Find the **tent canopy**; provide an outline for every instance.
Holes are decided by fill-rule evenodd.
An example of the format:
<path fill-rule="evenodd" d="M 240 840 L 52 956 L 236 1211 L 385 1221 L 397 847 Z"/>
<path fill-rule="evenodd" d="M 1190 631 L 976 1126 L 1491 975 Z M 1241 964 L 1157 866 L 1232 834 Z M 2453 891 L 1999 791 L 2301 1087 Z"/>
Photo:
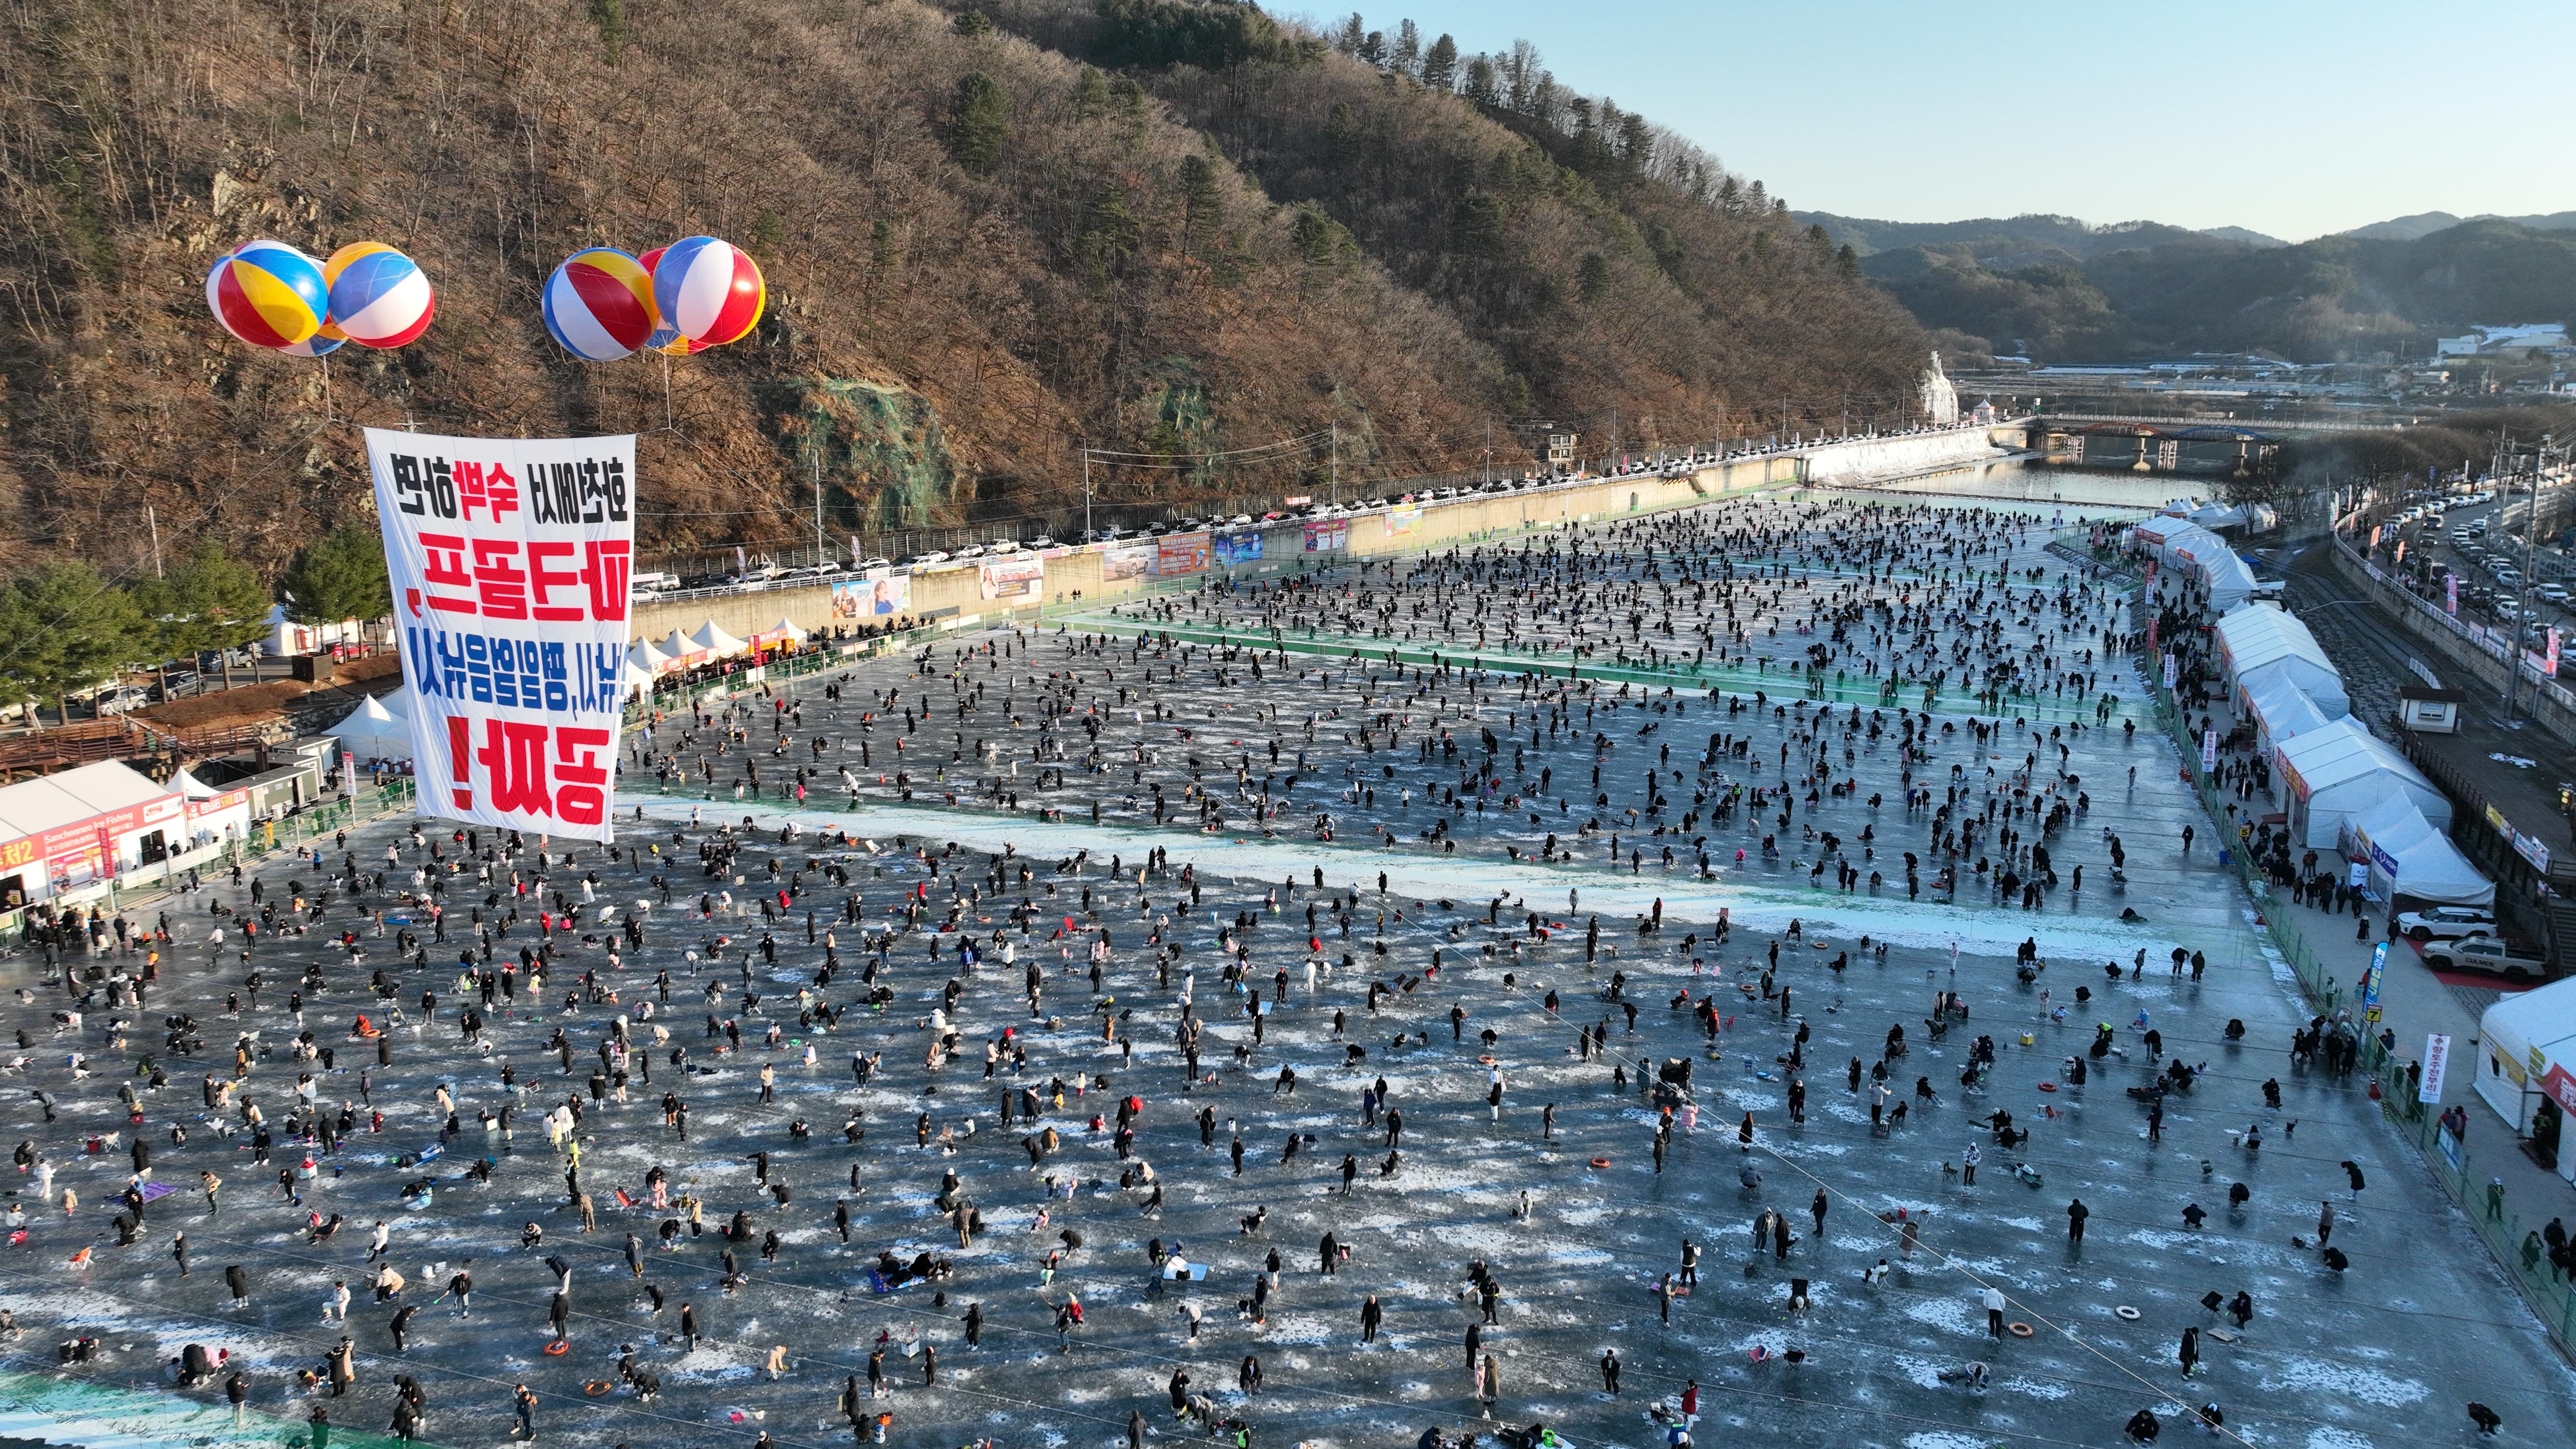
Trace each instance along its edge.
<path fill-rule="evenodd" d="M 2269 749 L 2330 723 L 2329 715 L 2286 679 L 2266 680 L 2262 689 L 2249 693 L 2247 712 L 2260 730 L 2262 748 Z"/>
<path fill-rule="evenodd" d="M 167 782 L 167 788 L 192 801 L 213 798 L 221 793 L 199 781 L 183 768 L 173 773 Z"/>
<path fill-rule="evenodd" d="M 2391 897 L 2402 896 L 2431 904 L 2491 907 L 2496 888 L 2459 853 L 2447 836 L 2432 826 L 2412 801 L 2394 795 L 2353 815 L 2343 826 L 2346 852 L 2368 861 L 2373 885 Z"/>
<path fill-rule="evenodd" d="M 750 646 L 744 641 L 726 632 L 713 619 L 708 619 L 695 634 L 688 636 L 696 651 L 723 657 L 746 652 Z"/>
<path fill-rule="evenodd" d="M 2452 815 L 2449 800 L 2396 749 L 2375 737 L 2349 716 L 2280 744 L 2275 752 L 2278 763 L 2291 778 L 2294 795 L 2307 801 L 2355 782 L 2381 780 L 2386 794 L 2403 794 L 2436 826 L 2447 828 Z M 2358 806 L 2345 809 L 2344 817 L 2357 812 Z"/>
<path fill-rule="evenodd" d="M 167 797 L 176 792 L 121 763 L 105 761 L 0 787 L 0 839 L 34 836 L 98 816 Z"/>
<path fill-rule="evenodd" d="M 2480 1020 L 2482 1043 L 2489 1052 L 2514 1063 L 2527 1063 L 2534 1054 L 2562 1066 L 2576 1061 L 2576 979 L 2567 979 L 2520 993 L 2505 994 L 2484 1012 Z"/>
<path fill-rule="evenodd" d="M 2305 624 L 2275 605 L 2255 602 L 2225 615 L 2215 626 L 2219 655 L 2226 677 L 2241 698 L 2248 698 L 2259 689 L 2274 691 L 2283 683 L 2303 694 L 2329 719 L 2349 714 L 2349 701 L 2338 671 Z"/>
<path fill-rule="evenodd" d="M 398 723 L 396 716 L 377 698 L 370 696 L 326 732 L 336 735 L 383 733 Z"/>
<path fill-rule="evenodd" d="M 2340 675 L 2329 666 L 2322 670 L 2303 658 L 2285 656 L 2242 672 L 2235 680 L 2238 695 L 2249 702 L 2258 694 L 2276 694 L 2286 689 L 2305 697 L 2313 708 L 2329 720 L 2346 718 L 2350 713 L 2350 701 Z"/>

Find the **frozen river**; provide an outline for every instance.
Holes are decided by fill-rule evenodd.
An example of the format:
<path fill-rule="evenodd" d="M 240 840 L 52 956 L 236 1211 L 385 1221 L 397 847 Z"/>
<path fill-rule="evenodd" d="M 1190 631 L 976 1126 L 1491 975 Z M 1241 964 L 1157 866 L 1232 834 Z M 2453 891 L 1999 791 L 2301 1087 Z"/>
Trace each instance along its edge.
<path fill-rule="evenodd" d="M 896 1444 L 1099 1445 L 1239 1421 L 1256 1445 L 1375 1446 L 1541 1420 L 1580 1445 L 1662 1443 L 1650 1407 L 1698 1386 L 1701 1442 L 1797 1445 L 2109 1444 L 2141 1408 L 2176 1435 L 2324 1449 L 2450 1441 L 2485 1402 L 2513 1444 L 2576 1442 L 2567 1369 L 2359 1087 L 2287 1061 L 2304 1009 L 2265 947 L 2162 738 L 2132 720 L 2125 602 L 1992 505 L 1948 515 L 1798 499 L 1706 510 L 1685 523 L 1309 577 L 1301 590 L 1177 595 L 1080 616 L 1063 632 L 979 635 L 660 727 L 639 747 L 617 856 L 369 828 L 323 862 L 268 866 L 260 905 L 308 932 L 211 945 L 212 906 L 257 914 L 243 881 L 178 898 L 147 1007 L 16 958 L 27 1047 L 18 1135 L 51 1166 L 51 1202 L 20 1172 L 28 1234 L 5 1266 L 20 1369 L 85 1331 L 100 1348 L 64 1371 L 101 1422 L 164 1443 L 226 1434 L 220 1386 L 166 1387 L 184 1344 L 232 1352 L 257 1413 L 380 1431 L 408 1374 L 436 1444 L 500 1443 L 524 1381 L 544 1439 L 664 1445 L 848 1444 L 847 1382 Z M 352 1129 L 288 1202 L 276 1173 L 303 1158 L 300 1075 Z M 158 1185 L 129 1247 L 112 1224 L 140 1136 Z M 342 1398 L 295 1384 L 346 1334 L 358 1380 Z M 382 1219 L 405 1290 L 373 1303 L 370 1231 Z M 1692 1078 L 1668 1120 L 1642 1088 L 1673 1062 Z M 2199 1071 L 2151 1117 L 2144 1089 L 2177 1061 Z M 541 1122 L 578 1097 L 577 1165 Z M 243 1031 L 259 1032 L 248 1073 L 212 1108 Z M 289 990 L 330 1060 L 298 1061 Z M 205 1045 L 174 1052 L 160 1022 L 184 1012 Z M 2319 1205 L 2333 1201 L 2339 1270 L 2318 1251 Z M 538 991 L 513 967 L 544 944 L 554 961 Z M 1988 1337 L 1987 1290 L 2027 1332 Z M 143 958 L 109 952 L 70 965 L 135 974 Z M 1690 1243 L 1696 1285 L 1658 1306 Z M 443 881 L 444 942 L 415 885 Z M 348 1033 L 400 1013 L 384 1051 Z M 1162 1281 L 1155 1245 L 1206 1274 Z M 354 1290 L 346 1323 L 324 1317 L 335 1279 Z M 470 1267 L 472 1317 L 439 1292 Z M 240 1111 L 264 1109 L 267 1164 Z"/>

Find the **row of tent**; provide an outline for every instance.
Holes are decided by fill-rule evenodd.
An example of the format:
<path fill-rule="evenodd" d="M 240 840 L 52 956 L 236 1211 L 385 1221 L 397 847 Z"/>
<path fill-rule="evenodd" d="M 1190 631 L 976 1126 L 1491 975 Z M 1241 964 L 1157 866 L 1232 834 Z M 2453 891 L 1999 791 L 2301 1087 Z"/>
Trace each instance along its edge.
<path fill-rule="evenodd" d="M 2135 525 L 2132 536 L 2135 548 L 2157 559 L 2162 566 L 2194 580 L 2204 588 L 2211 612 L 2223 616 L 2249 602 L 2259 587 L 2251 569 L 2224 538 L 2207 527 L 2173 515 L 2158 515 Z"/>
<path fill-rule="evenodd" d="M 646 689 L 659 674 L 778 647 L 803 643 L 809 632 L 787 620 L 747 641 L 731 635 L 710 619 L 692 634 L 674 629 L 664 641 L 635 640 L 628 649 L 626 682 L 630 689 Z M 359 761 L 410 759 L 414 753 L 409 729 L 410 692 L 407 686 L 382 696 L 370 696 L 324 733 L 340 740 L 342 750 Z"/>
<path fill-rule="evenodd" d="M 2351 861 L 2366 862 L 2369 886 L 2385 899 L 2400 897 L 2430 905 L 2492 906 L 2495 886 L 2462 856 L 2446 833 L 2453 814 L 2450 800 L 2401 753 L 2351 717 L 2349 697 L 2339 673 L 2306 625 L 2277 605 L 2257 601 L 2222 614 L 2214 628 L 2218 663 L 2233 706 L 2255 729 L 2257 746 L 2285 787 L 2293 848 L 2341 851 Z"/>
<path fill-rule="evenodd" d="M 2169 502 L 2157 511 L 2159 519 L 2178 519 L 2214 532 L 2236 527 L 2254 533 L 2268 532 L 2278 524 L 2277 512 L 2267 505 L 2256 503 L 2232 506 L 2182 499 Z"/>
<path fill-rule="evenodd" d="M 786 618 L 770 629 L 756 633 L 749 641 L 735 637 L 710 619 L 692 634 L 675 629 L 660 643 L 639 639 L 629 646 L 628 664 L 647 680 L 670 670 L 685 668 L 776 647 L 802 644 L 809 632 Z"/>

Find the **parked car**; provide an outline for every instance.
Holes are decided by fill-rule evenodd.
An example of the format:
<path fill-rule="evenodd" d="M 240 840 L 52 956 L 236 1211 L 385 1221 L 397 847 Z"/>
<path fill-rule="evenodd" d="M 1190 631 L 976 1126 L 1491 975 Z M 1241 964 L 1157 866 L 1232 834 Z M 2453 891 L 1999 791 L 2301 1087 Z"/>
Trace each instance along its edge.
<path fill-rule="evenodd" d="M 875 557 L 864 560 L 857 565 L 860 570 L 871 573 L 884 570 L 890 570 L 893 566 L 891 560 L 881 557 Z"/>
<path fill-rule="evenodd" d="M 946 551 L 930 550 L 913 556 L 907 560 L 905 566 L 911 569 L 924 569 L 947 561 L 951 557 Z"/>
<path fill-rule="evenodd" d="M 125 686 L 98 693 L 95 703 L 96 713 L 102 718 L 142 707 L 151 701 L 151 690 L 138 686 Z"/>
<path fill-rule="evenodd" d="M 2500 975 L 2507 981 L 2518 983 L 2530 980 L 2546 971 L 2547 960 L 2537 948 L 2491 936 L 2479 936 L 2428 945 L 2422 955 L 2427 965 L 2437 970 L 2463 971 Z"/>
<path fill-rule="evenodd" d="M 2468 907 L 2442 906 L 2428 910 L 2402 913 L 2397 917 L 2400 930 L 2413 941 L 2421 942 L 2494 935 L 2496 927 L 2488 912 Z"/>

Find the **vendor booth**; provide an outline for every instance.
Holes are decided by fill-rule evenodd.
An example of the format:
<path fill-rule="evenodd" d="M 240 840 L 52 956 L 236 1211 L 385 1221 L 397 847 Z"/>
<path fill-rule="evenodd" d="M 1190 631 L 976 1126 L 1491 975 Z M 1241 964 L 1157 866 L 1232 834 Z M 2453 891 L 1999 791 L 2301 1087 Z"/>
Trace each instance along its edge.
<path fill-rule="evenodd" d="M 178 793 L 118 762 L 100 762 L 0 788 L 0 910 L 24 905 L 139 865 L 156 864 L 185 847 L 186 800 Z"/>
<path fill-rule="evenodd" d="M 2275 749 L 2276 769 L 2287 785 L 2288 821 L 2295 848 L 2335 848 L 2345 821 L 2391 797 L 2403 797 L 2415 805 L 2429 823 L 2446 828 L 2453 814 L 2448 799 L 2395 748 L 2375 738 L 2359 723 L 2346 717 L 2292 739 Z"/>
<path fill-rule="evenodd" d="M 2240 704 L 2256 686 L 2284 682 L 2308 697 L 2311 703 L 2330 720 L 2349 714 L 2349 700 L 2338 672 L 2305 624 L 2275 605 L 2255 602 L 2220 619 L 2213 630 L 2223 678 Z"/>
<path fill-rule="evenodd" d="M 2346 819 L 2340 844 L 2347 858 L 2367 863 L 2368 886 L 2378 899 L 2404 909 L 2446 905 L 2492 908 L 2496 886 L 2473 867 L 2443 832 L 2428 822 L 2412 801 L 2394 794 Z"/>
<path fill-rule="evenodd" d="M 2270 680 L 2262 688 L 2250 693 L 2244 704 L 2244 715 L 2255 727 L 2257 749 L 2267 758 L 2282 743 L 2321 728 L 2332 721 L 2313 701 L 2286 680 Z"/>
<path fill-rule="evenodd" d="M 2576 978 L 2502 997 L 2481 1016 L 2477 1076 L 2477 1094 L 2519 1133 L 2528 1137 L 2534 1158 L 2576 1183 L 2576 1144 L 2564 1141 L 2566 1118 L 2576 1111 Z"/>

